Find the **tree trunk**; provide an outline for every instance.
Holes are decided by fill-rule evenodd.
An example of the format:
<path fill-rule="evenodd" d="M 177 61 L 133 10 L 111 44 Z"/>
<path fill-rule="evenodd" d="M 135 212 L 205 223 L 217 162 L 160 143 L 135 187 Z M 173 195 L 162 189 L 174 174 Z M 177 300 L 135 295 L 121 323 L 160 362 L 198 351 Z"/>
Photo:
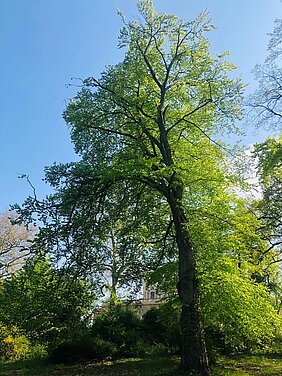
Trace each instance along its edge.
<path fill-rule="evenodd" d="M 192 303 L 188 305 L 182 302 L 181 323 L 181 369 L 189 371 L 189 373 L 198 372 L 202 375 L 205 376 L 210 374 L 207 352 L 205 342 L 205 334 L 201 316 L 199 292 L 197 286 L 197 281 L 195 278 L 195 285 L 194 298 Z"/>
<path fill-rule="evenodd" d="M 202 321 L 201 312 L 199 290 L 199 284 L 196 275 L 196 264 L 190 235 L 188 229 L 188 221 L 181 205 L 182 193 L 181 187 L 169 192 L 168 201 L 171 208 L 176 233 L 176 237 L 179 253 L 179 272 L 178 291 L 180 300 L 182 304 L 181 323 L 181 369 L 186 370 L 191 374 L 198 372 L 203 376 L 210 374 L 207 352 L 205 342 L 205 335 Z"/>

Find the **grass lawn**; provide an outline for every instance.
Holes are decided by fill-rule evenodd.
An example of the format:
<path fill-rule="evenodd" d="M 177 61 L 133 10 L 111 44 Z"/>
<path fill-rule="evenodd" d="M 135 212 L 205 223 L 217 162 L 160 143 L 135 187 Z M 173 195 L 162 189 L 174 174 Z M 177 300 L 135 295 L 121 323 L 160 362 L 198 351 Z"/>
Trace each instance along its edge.
<path fill-rule="evenodd" d="M 69 366 L 59 365 L 53 366 L 45 364 L 41 361 L 20 361 L 13 363 L 4 363 L 0 364 L 0 375 L 7 376 L 21 375 L 40 376 L 48 376 L 55 375 L 59 376 L 70 375 L 76 376 L 81 375 L 104 376 L 117 376 L 121 375 L 140 376 L 170 376 L 185 375 L 185 373 L 180 372 L 178 368 L 179 360 L 177 357 L 152 357 L 143 359 L 129 359 L 112 362 L 94 363 L 86 363 Z M 282 356 L 268 356 L 244 356 L 229 358 L 220 358 L 217 366 L 213 368 L 212 376 L 282 376 Z"/>
<path fill-rule="evenodd" d="M 216 367 L 213 374 L 216 376 L 249 376 L 253 375 L 258 376 L 282 376 L 282 354 L 278 355 L 240 356 L 229 358 L 223 358 L 219 360 L 219 367 Z"/>

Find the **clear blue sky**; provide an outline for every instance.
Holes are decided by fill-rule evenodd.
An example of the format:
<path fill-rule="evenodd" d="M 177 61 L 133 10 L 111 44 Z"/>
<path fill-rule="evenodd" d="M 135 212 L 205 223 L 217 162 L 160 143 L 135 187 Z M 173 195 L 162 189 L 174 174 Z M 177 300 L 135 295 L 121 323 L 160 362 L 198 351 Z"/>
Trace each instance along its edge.
<path fill-rule="evenodd" d="M 122 59 L 123 51 L 117 49 L 117 37 L 121 22 L 115 11 L 118 6 L 129 19 L 137 16 L 136 0 L 0 0 L 0 56 L 1 60 L 0 79 L 1 83 L 0 102 L 0 183 L 0 211 L 4 211 L 11 204 L 16 202 L 21 203 L 31 191 L 26 181 L 18 179 L 18 173 L 28 174 L 41 197 L 50 190 L 42 181 L 44 166 L 57 162 L 66 162 L 74 160 L 75 156 L 69 139 L 67 127 L 61 117 L 67 100 L 75 95 L 75 88 L 67 88 L 66 84 L 70 83 L 72 77 L 98 76 L 106 65 L 114 64 Z M 155 0 L 156 10 L 174 14 L 187 19 L 194 18 L 198 12 L 207 8 L 218 29 L 210 34 L 213 52 L 231 51 L 230 60 L 238 65 L 238 75 L 242 74 L 245 82 L 250 83 L 249 90 L 253 89 L 255 84 L 250 72 L 254 65 L 263 61 L 267 53 L 268 33 L 272 32 L 274 19 L 282 17 L 282 3 L 278 0 Z M 262 134 L 253 135 L 250 130 L 247 143 L 261 138 Z"/>

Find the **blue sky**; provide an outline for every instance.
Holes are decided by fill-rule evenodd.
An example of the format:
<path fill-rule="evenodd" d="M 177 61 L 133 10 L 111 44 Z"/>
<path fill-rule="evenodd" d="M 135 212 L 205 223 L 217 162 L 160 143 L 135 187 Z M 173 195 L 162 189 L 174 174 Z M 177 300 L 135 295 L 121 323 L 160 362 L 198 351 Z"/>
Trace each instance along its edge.
<path fill-rule="evenodd" d="M 57 162 L 68 162 L 76 159 L 69 139 L 68 130 L 61 116 L 68 100 L 75 95 L 76 89 L 65 85 L 71 82 L 71 77 L 79 77 L 98 76 L 106 65 L 114 64 L 122 59 L 123 51 L 117 49 L 117 39 L 120 26 L 120 20 L 115 8 L 120 7 L 128 19 L 137 18 L 136 0 L 0 0 L 0 56 L 1 60 L 0 78 L 1 82 L 0 101 L 0 177 L 0 212 L 5 210 L 12 203 L 21 203 L 31 192 L 30 188 L 24 180 L 18 179 L 18 174 L 28 174 L 40 197 L 49 192 L 48 187 L 42 182 L 44 166 Z M 238 65 L 238 75 L 242 74 L 244 81 L 249 84 L 249 92 L 254 89 L 255 83 L 250 72 L 254 65 L 263 61 L 267 53 L 268 33 L 272 32 L 274 19 L 282 16 L 282 3 L 278 0 L 155 0 L 155 6 L 158 11 L 172 13 L 187 19 L 194 18 L 198 12 L 207 8 L 218 29 L 209 34 L 213 52 L 220 52 L 230 50 L 230 60 Z M 249 129 L 245 143 L 263 139 L 265 133 Z"/>

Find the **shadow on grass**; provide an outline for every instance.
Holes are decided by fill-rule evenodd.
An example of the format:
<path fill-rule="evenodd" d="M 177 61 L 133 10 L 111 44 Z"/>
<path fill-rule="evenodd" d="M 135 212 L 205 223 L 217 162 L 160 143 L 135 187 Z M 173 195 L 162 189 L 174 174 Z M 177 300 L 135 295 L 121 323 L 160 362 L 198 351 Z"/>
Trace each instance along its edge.
<path fill-rule="evenodd" d="M 41 370 L 46 367 L 48 368 L 48 364 L 46 360 L 41 358 L 40 359 L 20 360 L 12 362 L 7 362 L 1 363 L 0 361 L 0 375 L 34 375 L 33 371 L 37 372 L 37 371 Z"/>
<path fill-rule="evenodd" d="M 111 361 L 100 363 L 89 363 L 91 362 L 68 365 L 49 365 L 46 361 L 42 360 L 19 361 L 12 363 L 4 363 L 0 364 L 0 376 L 6 376 L 26 375 L 33 376 L 55 376 L 72 375 L 113 376 L 125 375 L 136 376 L 171 376 L 182 375 L 178 368 L 179 368 L 179 361 L 177 357 L 165 357 L 150 357 L 150 358 L 140 359 L 127 359 L 115 361 L 116 362 Z"/>

